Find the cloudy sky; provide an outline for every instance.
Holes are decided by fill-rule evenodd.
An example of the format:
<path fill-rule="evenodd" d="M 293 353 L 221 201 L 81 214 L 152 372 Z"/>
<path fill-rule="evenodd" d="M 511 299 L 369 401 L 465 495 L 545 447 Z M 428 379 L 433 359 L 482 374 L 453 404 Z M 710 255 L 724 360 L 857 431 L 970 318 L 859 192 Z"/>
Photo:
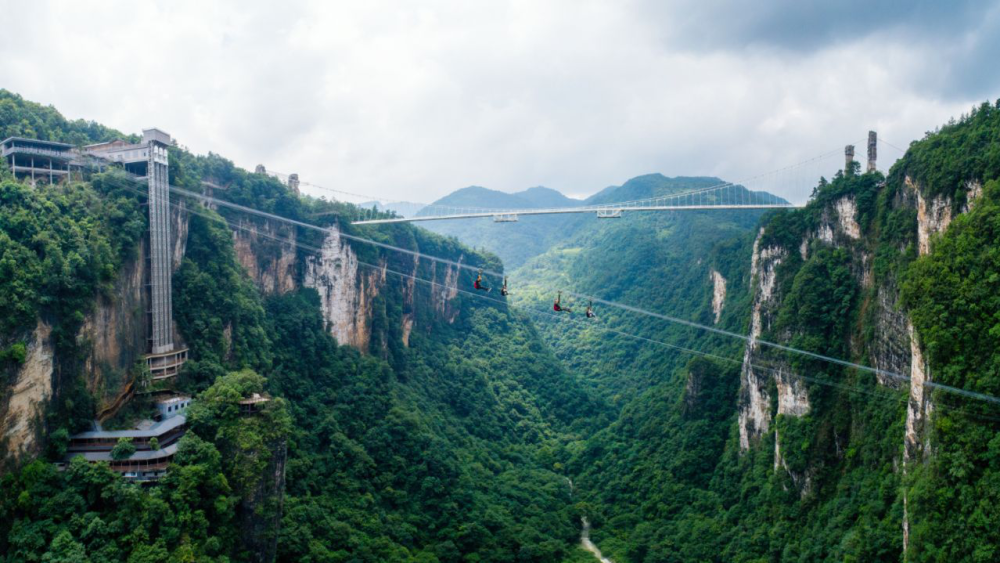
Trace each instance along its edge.
<path fill-rule="evenodd" d="M 781 167 L 862 140 L 870 128 L 899 147 L 982 101 L 1000 96 L 1000 2 L 836 0 L 823 9 L 806 7 L 819 2 L 786 1 L 721 3 L 704 0 L 591 2 L 578 0 L 516 1 L 331 2 L 211 1 L 106 2 L 0 0 L 0 86 L 59 109 L 66 117 L 92 119 L 128 132 L 158 125 L 196 153 L 217 152 L 248 168 L 263 162 L 271 171 L 298 172 L 305 182 L 377 196 L 427 202 L 469 184 L 512 192 L 540 184 L 574 195 L 585 195 L 640 174 L 711 175 L 734 180 Z M 900 154 L 884 144 L 879 152 L 883 164 Z"/>

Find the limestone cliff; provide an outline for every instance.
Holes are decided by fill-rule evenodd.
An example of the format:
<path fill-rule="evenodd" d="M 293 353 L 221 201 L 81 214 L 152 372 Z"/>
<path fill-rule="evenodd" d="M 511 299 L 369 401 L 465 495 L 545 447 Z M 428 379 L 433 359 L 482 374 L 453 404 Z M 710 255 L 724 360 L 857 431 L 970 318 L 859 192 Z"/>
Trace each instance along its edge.
<path fill-rule="evenodd" d="M 3 408 L 0 420 L 0 445 L 6 455 L 0 457 L 0 469 L 4 469 L 25 454 L 33 455 L 37 453 L 42 441 L 41 436 L 45 409 L 53 393 L 53 374 L 55 363 L 53 344 L 50 339 L 52 328 L 40 319 L 27 344 L 25 359 L 14 373 L 9 385 L 5 389 L 0 404 Z"/>
<path fill-rule="evenodd" d="M 811 401 L 803 377 L 810 375 L 795 373 L 788 364 L 787 355 L 760 344 L 758 340 L 769 333 L 784 299 L 777 281 L 779 271 L 790 258 L 803 262 L 808 261 L 814 244 L 849 249 L 853 256 L 852 264 L 857 264 L 852 273 L 864 287 L 872 284 L 870 255 L 859 242 L 862 237 L 856 202 L 853 196 L 842 196 L 816 211 L 817 222 L 798 242 L 788 247 L 768 237 L 767 227 L 761 228 L 754 243 L 751 259 L 751 290 L 752 294 L 750 334 L 744 353 L 741 381 L 738 424 L 741 451 L 747 451 L 771 430 L 774 416 L 803 417 L 810 413 Z M 798 474 L 788 469 L 781 450 L 782 437 L 778 428 L 774 426 L 774 447 L 773 468 L 785 470 L 804 494 L 808 489 L 810 480 L 808 474 Z M 793 334 L 771 335 L 781 343 L 789 340 Z"/>
<path fill-rule="evenodd" d="M 322 315 L 329 331 L 339 343 L 351 345 L 363 351 L 367 350 L 369 336 L 368 327 L 369 300 L 376 290 L 373 285 L 380 278 L 384 278 L 384 270 L 359 272 L 359 262 L 355 253 L 341 236 L 338 227 L 331 227 L 318 255 L 309 256 L 305 261 L 303 285 L 316 289 L 320 297 Z"/>
<path fill-rule="evenodd" d="M 381 294 L 386 285 L 389 269 L 383 257 L 376 264 L 360 263 L 356 253 L 337 226 L 331 226 L 319 252 L 304 259 L 302 286 L 313 288 L 319 293 L 322 314 L 330 333 L 341 343 L 355 347 L 364 352 L 373 351 L 371 320 L 374 300 Z M 434 282 L 429 291 L 433 313 L 452 323 L 458 311 L 451 303 L 458 295 L 459 268 L 452 266 L 441 266 L 436 262 L 429 262 L 428 272 L 420 277 Z M 401 279 L 402 299 L 401 337 L 403 345 L 408 345 L 410 336 L 417 322 L 415 301 L 417 292 L 417 274 L 420 261 L 415 257 L 404 262 L 403 271 L 394 270 Z M 387 342 L 376 342 L 376 348 L 384 349 Z"/>
<path fill-rule="evenodd" d="M 713 269 L 710 272 L 710 279 L 713 285 L 712 308 L 714 316 L 714 321 L 716 324 L 720 321 L 726 297 L 726 280 L 717 270 Z"/>
<path fill-rule="evenodd" d="M 240 218 L 233 226 L 234 248 L 239 261 L 260 290 L 266 294 L 282 294 L 292 291 L 297 287 L 296 280 L 297 261 L 296 250 L 297 236 L 295 228 L 269 221 L 254 221 L 247 218 Z"/>
<path fill-rule="evenodd" d="M 744 359 L 741 374 L 741 384 L 739 408 L 739 433 L 741 450 L 746 451 L 762 436 L 767 433 L 771 423 L 770 398 L 768 388 L 769 372 L 758 366 L 759 354 L 758 340 L 765 329 L 772 323 L 776 305 L 780 302 L 775 294 L 777 269 L 785 257 L 785 250 L 779 247 L 760 248 L 764 232 L 763 227 L 759 232 L 753 246 L 751 262 L 751 281 L 753 288 L 753 299 L 751 311 L 751 330 L 744 354 Z"/>

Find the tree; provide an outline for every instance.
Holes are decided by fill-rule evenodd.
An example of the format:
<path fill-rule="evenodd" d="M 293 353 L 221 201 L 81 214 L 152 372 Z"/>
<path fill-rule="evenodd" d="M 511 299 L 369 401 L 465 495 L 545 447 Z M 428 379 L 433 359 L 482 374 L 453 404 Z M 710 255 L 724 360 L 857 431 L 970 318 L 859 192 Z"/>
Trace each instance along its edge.
<path fill-rule="evenodd" d="M 111 456 L 113 460 L 118 461 L 128 459 L 135 453 L 136 449 L 130 438 L 126 437 L 120 437 L 117 443 L 111 451 Z"/>
<path fill-rule="evenodd" d="M 151 450 L 155 451 L 160 449 L 160 445 L 158 440 L 156 437 L 152 437 L 149 441 L 149 446 Z"/>

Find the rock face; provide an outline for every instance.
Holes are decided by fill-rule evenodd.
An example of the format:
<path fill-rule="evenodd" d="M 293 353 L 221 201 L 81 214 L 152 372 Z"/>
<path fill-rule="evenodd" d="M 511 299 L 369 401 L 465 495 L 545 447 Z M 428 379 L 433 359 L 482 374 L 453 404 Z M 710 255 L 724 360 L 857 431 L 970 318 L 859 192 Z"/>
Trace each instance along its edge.
<path fill-rule="evenodd" d="M 356 254 L 340 235 L 340 230 L 333 226 L 323 243 L 320 254 L 308 257 L 305 262 L 303 285 L 316 289 L 320 297 L 322 314 L 328 330 L 340 343 L 353 346 L 367 352 L 370 334 L 368 328 L 370 300 L 378 292 L 374 285 L 379 278 L 384 279 L 384 270 L 359 276 L 359 264 Z"/>
<path fill-rule="evenodd" d="M 775 375 L 777 394 L 777 415 L 800 417 L 807 415 L 810 410 L 810 403 L 807 391 L 801 379 L 789 373 L 779 370 Z M 798 486 L 803 478 L 788 469 L 780 449 L 781 439 L 779 428 L 776 426 L 774 445 L 774 470 L 785 469 Z"/>
<path fill-rule="evenodd" d="M 87 377 L 87 389 L 96 398 L 99 411 L 116 402 L 118 394 L 124 390 L 132 375 L 131 370 L 146 351 L 146 311 L 148 307 L 148 299 L 144 284 L 146 272 L 145 246 L 144 242 L 134 258 L 126 262 L 115 280 L 113 289 L 109 294 L 98 294 L 93 310 L 86 317 L 77 337 L 79 347 L 87 352 L 84 367 Z"/>
<path fill-rule="evenodd" d="M 725 303 L 726 293 L 726 279 L 717 271 L 713 269 L 709 272 L 713 287 L 712 307 L 714 315 L 714 322 L 717 323 L 720 321 L 723 308 Z"/>
<path fill-rule="evenodd" d="M 907 186 L 913 187 L 917 193 L 918 237 L 918 249 L 921 256 L 930 253 L 931 236 L 946 229 L 952 220 L 951 205 L 950 201 L 940 196 L 936 196 L 928 202 L 922 195 L 915 185 L 907 179 Z"/>
<path fill-rule="evenodd" d="M 0 443 L 5 454 L 0 460 L 4 465 L 14 463 L 24 454 L 37 454 L 40 443 L 39 437 L 43 415 L 48 401 L 53 395 L 53 373 L 55 362 L 53 347 L 50 339 L 51 327 L 40 319 L 27 344 L 25 360 L 16 371 L 3 398 L 3 415 L 0 421 Z"/>
<path fill-rule="evenodd" d="M 750 334 L 744 356 L 739 407 L 739 434 L 741 451 L 747 451 L 771 429 L 773 416 L 802 417 L 811 411 L 811 403 L 806 386 L 800 375 L 792 372 L 783 355 L 759 344 L 759 340 L 769 329 L 775 319 L 782 300 L 777 287 L 777 270 L 784 260 L 790 257 L 809 260 L 810 246 L 815 243 L 851 249 L 859 266 L 854 274 L 863 285 L 871 285 L 870 257 L 854 243 L 862 237 L 855 198 L 846 195 L 823 209 L 816 230 L 807 234 L 797 247 L 788 249 L 778 246 L 760 247 L 766 230 L 761 229 L 754 244 L 751 265 L 752 295 Z M 809 474 L 797 475 L 789 471 L 781 451 L 781 435 L 776 427 L 774 439 L 774 469 L 785 469 L 804 494 L 809 486 Z M 773 381 L 776 396 L 772 397 L 769 390 Z M 772 398 L 777 405 L 772 413 Z"/>
<path fill-rule="evenodd" d="M 857 221 L 857 207 L 854 198 L 850 197 L 843 197 L 836 202 L 835 207 L 838 216 L 840 229 L 847 236 L 852 239 L 856 240 L 861 237 L 861 231 L 860 226 Z"/>
<path fill-rule="evenodd" d="M 909 376 L 909 394 L 905 427 L 903 455 L 903 472 L 906 473 L 909 465 L 923 461 L 930 453 L 929 435 L 926 431 L 934 406 L 926 384 L 932 380 L 920 346 L 918 336 L 912 325 L 908 323 L 908 332 L 911 358 Z M 918 250 L 920 256 L 928 254 L 931 250 L 932 236 L 946 229 L 952 220 L 952 205 L 950 200 L 938 195 L 928 202 L 923 196 L 919 186 L 908 177 L 905 181 L 906 187 L 916 194 Z M 903 547 L 904 555 L 908 549 L 909 531 L 909 523 L 907 507 L 908 493 L 904 488 Z M 977 183 L 970 183 L 965 186 L 969 189 L 966 210 L 970 208 L 976 198 L 981 192 L 981 185 Z"/>
<path fill-rule="evenodd" d="M 874 333 L 875 338 L 871 345 L 870 353 L 872 366 L 881 372 L 876 374 L 879 383 L 890 388 L 901 388 L 905 383 L 905 379 L 885 374 L 889 373 L 907 375 L 910 370 L 912 343 L 909 319 L 899 303 L 899 291 L 894 280 L 890 280 L 877 287 L 876 297 L 872 305 L 875 309 L 872 317 L 875 327 Z"/>
<path fill-rule="evenodd" d="M 292 291 L 296 288 L 296 232 L 294 228 L 277 225 L 271 221 L 265 221 L 261 224 L 243 217 L 233 228 L 234 247 L 238 260 L 261 291 L 266 294 L 282 294 Z"/>
<path fill-rule="evenodd" d="M 769 372 L 761 370 L 757 364 L 759 349 L 758 340 L 763 332 L 773 321 L 774 310 L 779 302 L 775 294 L 776 284 L 776 270 L 786 256 L 784 249 L 777 247 L 760 248 L 760 242 L 764 234 L 764 229 L 760 229 L 754 244 L 751 265 L 751 277 L 754 295 L 751 312 L 751 332 L 745 350 L 743 365 L 741 371 L 741 386 L 739 406 L 739 434 L 741 451 L 745 451 L 762 436 L 768 432 L 771 420 L 770 405 L 770 395 L 768 391 Z"/>

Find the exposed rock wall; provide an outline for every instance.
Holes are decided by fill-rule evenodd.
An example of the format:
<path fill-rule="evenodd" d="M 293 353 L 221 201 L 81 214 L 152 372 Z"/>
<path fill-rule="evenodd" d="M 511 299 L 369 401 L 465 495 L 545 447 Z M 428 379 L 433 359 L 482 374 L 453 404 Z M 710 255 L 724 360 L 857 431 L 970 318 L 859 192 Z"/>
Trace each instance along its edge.
<path fill-rule="evenodd" d="M 714 322 L 717 323 L 720 321 L 725 302 L 726 294 L 726 279 L 717 271 L 713 269 L 710 272 L 710 276 L 713 286 L 712 308 L 714 315 Z"/>
<path fill-rule="evenodd" d="M 802 380 L 791 373 L 779 369 L 775 375 L 775 379 L 777 394 L 777 415 L 800 417 L 807 415 L 811 408 L 807 390 Z M 774 453 L 774 470 L 783 469 L 787 471 L 797 485 L 801 485 L 805 478 L 789 470 L 780 449 L 781 439 L 779 427 L 775 427 Z"/>
<path fill-rule="evenodd" d="M 146 246 L 143 242 L 133 259 L 127 261 L 119 272 L 111 292 L 98 295 L 93 309 L 86 317 L 77 337 L 78 344 L 86 356 L 84 363 L 87 388 L 95 399 L 99 410 L 115 402 L 117 396 L 125 387 L 131 375 L 130 370 L 146 351 L 148 295 L 145 290 L 146 262 L 145 258 Z"/>
<path fill-rule="evenodd" d="M 875 299 L 871 304 L 874 309 L 872 317 L 874 338 L 870 347 L 871 365 L 879 371 L 903 375 L 908 375 L 910 368 L 912 343 L 909 319 L 899 303 L 899 291 L 894 281 L 888 280 L 876 289 Z M 880 384 L 893 388 L 901 388 L 906 380 L 881 373 L 875 374 Z"/>
<path fill-rule="evenodd" d="M 258 222 L 243 218 L 233 227 L 234 247 L 238 260 L 261 291 L 266 294 L 282 294 L 292 291 L 296 288 L 296 246 L 297 236 L 294 228 L 275 224 L 271 221 Z"/>
<path fill-rule="evenodd" d="M 952 206 L 950 200 L 939 195 L 928 201 L 924 198 L 919 189 L 908 177 L 906 183 L 908 187 L 915 190 L 917 195 L 918 234 L 918 249 L 921 256 L 930 253 L 931 236 L 946 229 L 952 219 Z"/>
<path fill-rule="evenodd" d="M 366 352 L 369 337 L 368 326 L 369 299 L 375 291 L 370 273 L 359 277 L 359 265 L 357 257 L 346 241 L 340 235 L 340 230 L 334 225 L 324 241 L 320 253 L 306 258 L 302 285 L 318 290 L 321 302 L 321 311 L 328 330 L 340 343 L 354 346 Z"/>
<path fill-rule="evenodd" d="M 754 243 L 751 264 L 751 278 L 753 286 L 753 299 L 751 313 L 751 332 L 745 350 L 743 365 L 741 371 L 741 384 L 738 421 L 741 452 L 745 451 L 769 430 L 771 419 L 768 385 L 771 371 L 762 369 L 758 364 L 759 359 L 758 340 L 763 332 L 773 322 L 774 311 L 779 300 L 775 294 L 777 269 L 785 257 L 784 249 L 777 247 L 760 248 L 760 243 L 765 231 L 761 229 Z"/>
<path fill-rule="evenodd" d="M 50 337 L 52 328 L 40 319 L 27 344 L 25 360 L 15 372 L 2 398 L 2 418 L 0 418 L 0 445 L 5 455 L 0 456 L 0 468 L 15 463 L 24 455 L 38 455 L 41 443 L 40 436 L 43 415 L 48 402 L 53 392 L 53 373 L 55 362 L 53 347 Z"/>
<path fill-rule="evenodd" d="M 840 230 L 848 237 L 855 240 L 860 239 L 861 235 L 860 225 L 857 221 L 857 208 L 856 203 L 853 197 L 841 197 L 835 204 Z"/>

